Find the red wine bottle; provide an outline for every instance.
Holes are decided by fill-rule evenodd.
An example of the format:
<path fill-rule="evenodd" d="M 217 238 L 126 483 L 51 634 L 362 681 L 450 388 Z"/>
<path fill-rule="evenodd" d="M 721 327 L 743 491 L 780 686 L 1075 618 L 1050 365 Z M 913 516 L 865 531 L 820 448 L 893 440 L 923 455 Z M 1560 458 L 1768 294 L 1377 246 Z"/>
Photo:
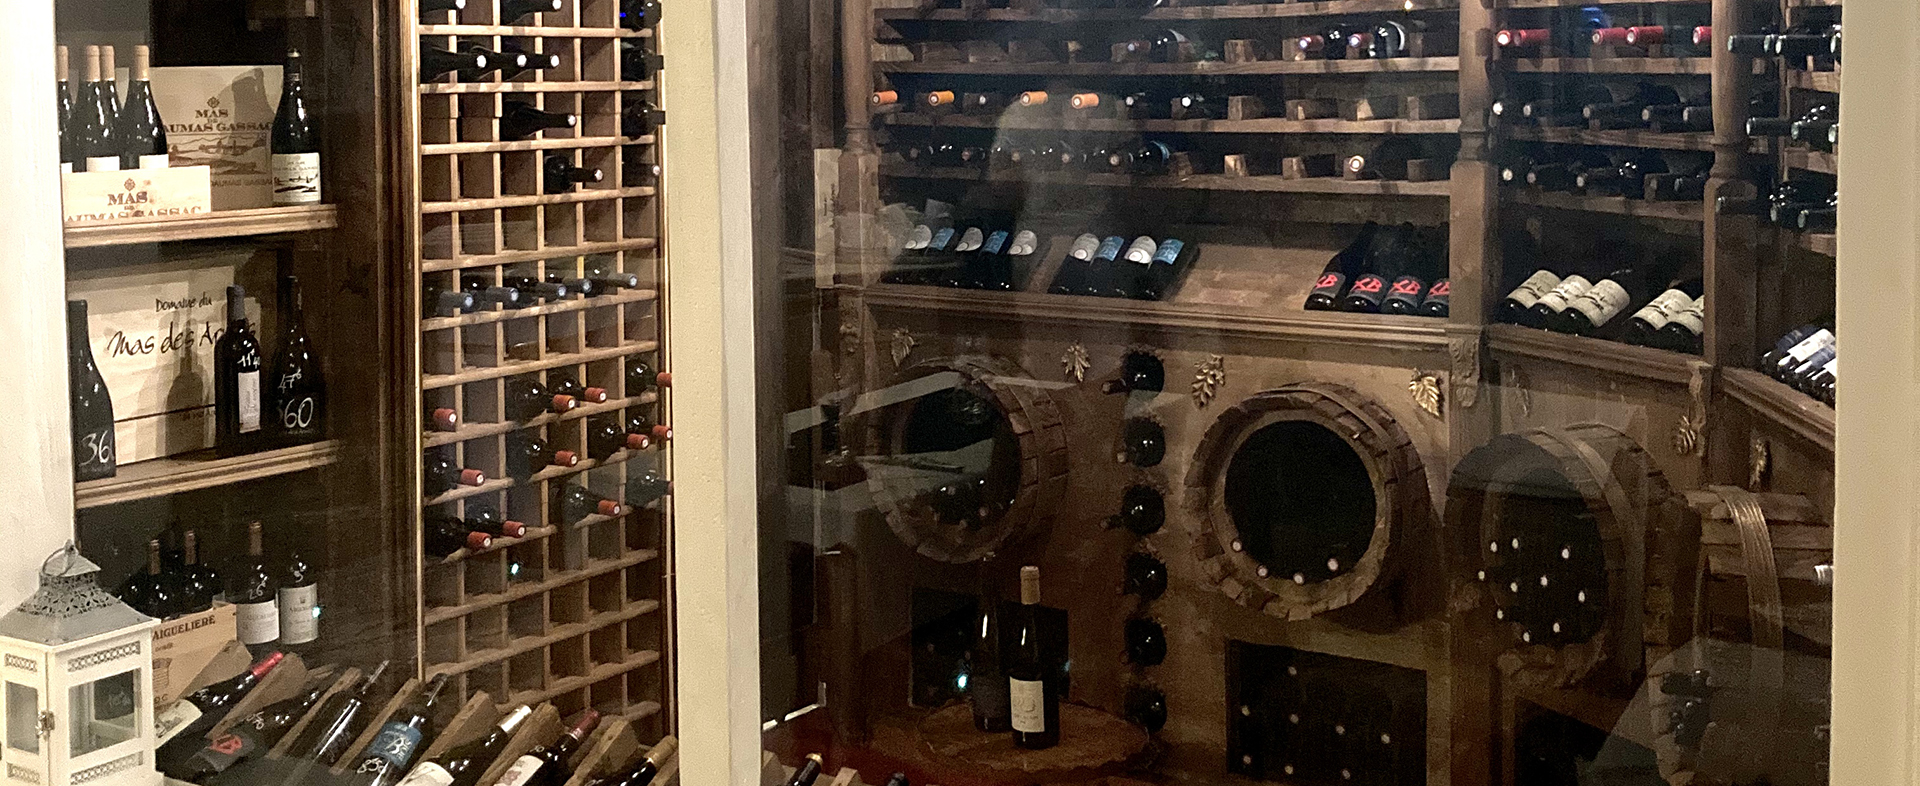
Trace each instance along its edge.
<path fill-rule="evenodd" d="M 1164 390 L 1165 373 L 1163 364 L 1158 357 L 1148 352 L 1130 351 L 1123 356 L 1120 374 L 1102 386 L 1102 391 L 1109 394 L 1136 392 L 1158 393 Z"/>
<path fill-rule="evenodd" d="M 1164 563 L 1151 555 L 1143 553 L 1132 553 L 1126 559 L 1122 589 L 1123 594 L 1136 595 L 1144 601 L 1156 600 L 1164 594 L 1168 585 L 1167 567 Z"/>
<path fill-rule="evenodd" d="M 489 548 L 492 544 L 492 538 L 489 534 L 472 530 L 460 520 L 452 517 L 434 517 L 423 522 L 423 544 L 427 554 L 439 558 L 444 558 L 464 548 L 473 551 Z"/>
<path fill-rule="evenodd" d="M 569 396 L 583 403 L 592 404 L 605 403 L 608 399 L 608 393 L 605 388 L 584 386 L 569 372 L 561 370 L 548 373 L 548 379 L 552 392 L 559 395 Z"/>
<path fill-rule="evenodd" d="M 304 98 L 301 52 L 296 49 L 289 51 L 283 73 L 283 84 L 279 103 L 270 134 L 273 204 L 277 206 L 318 204 L 322 201 L 321 158 L 318 135 L 313 126 Z"/>
<path fill-rule="evenodd" d="M 352 770 L 352 786 L 390 786 L 403 776 L 417 751 L 429 743 L 436 733 L 434 715 L 439 700 L 451 675 L 443 673 L 433 677 L 421 692 L 402 706 L 381 728 L 359 762 Z"/>
<path fill-rule="evenodd" d="M 575 191 L 578 185 L 604 182 L 604 174 L 601 169 L 577 166 L 565 155 L 549 154 L 544 161 L 543 179 L 544 191 L 549 194 L 569 193 Z"/>
<path fill-rule="evenodd" d="M 1697 276 L 1690 279 L 1676 280 L 1666 289 L 1629 317 L 1621 340 L 1637 345 L 1658 346 L 1660 333 L 1675 316 L 1689 307 L 1703 292 L 1703 280 Z"/>
<path fill-rule="evenodd" d="M 324 703 L 290 749 L 296 758 L 311 760 L 323 766 L 332 767 L 371 722 L 371 715 L 376 709 L 368 706 L 375 697 L 374 691 L 391 661 L 384 661 L 364 676 L 353 690 L 337 692 Z"/>
<path fill-rule="evenodd" d="M 467 5 L 467 0 L 420 0 L 419 10 L 422 15 L 431 13 L 464 11 Z"/>
<path fill-rule="evenodd" d="M 239 640 L 257 655 L 276 648 L 280 633 L 276 583 L 264 558 L 261 521 L 250 522 L 248 529 L 249 549 L 240 566 L 229 578 L 228 599 L 236 605 Z"/>
<path fill-rule="evenodd" d="M 171 166 L 166 127 L 158 110 L 151 82 L 151 50 L 147 45 L 134 46 L 134 60 L 129 82 L 129 91 L 126 105 L 119 118 L 119 140 L 122 145 L 122 169 L 159 169 Z"/>
<path fill-rule="evenodd" d="M 629 436 L 628 445 L 629 449 L 644 449 L 652 445 L 665 443 L 672 439 L 673 431 L 668 425 L 651 422 L 641 414 L 635 414 L 626 421 L 626 432 Z M 640 437 L 638 448 L 634 446 L 635 437 Z"/>
<path fill-rule="evenodd" d="M 201 561 L 197 531 L 187 530 L 183 536 L 183 562 L 181 572 L 183 579 L 183 613 L 196 613 L 210 609 L 214 602 L 225 600 L 225 583 L 220 573 L 214 567 Z"/>
<path fill-rule="evenodd" d="M 507 442 L 509 475 L 517 481 L 524 482 L 534 475 L 551 467 L 572 467 L 578 464 L 578 455 L 572 451 L 555 449 L 536 436 L 521 432 L 515 432 L 509 435 Z"/>
<path fill-rule="evenodd" d="M 289 445 L 309 443 L 324 438 L 327 396 L 321 364 L 310 340 L 304 322 L 303 300 L 298 280 L 295 276 L 285 276 L 282 287 L 283 311 L 287 324 L 274 361 L 270 399 L 276 443 Z"/>
<path fill-rule="evenodd" d="M 457 411 L 449 407 L 435 407 L 427 404 L 423 418 L 428 430 L 439 432 L 453 432 L 458 429 L 460 421 Z"/>
<path fill-rule="evenodd" d="M 420 54 L 421 82 L 431 82 L 450 73 L 468 69 L 486 69 L 489 64 L 485 55 L 466 52 L 454 52 L 422 44 Z"/>
<path fill-rule="evenodd" d="M 1040 609 L 1039 567 L 1024 566 L 1020 575 L 1021 599 L 1020 613 L 1010 636 L 1003 663 L 1009 684 L 1011 726 L 1014 745 L 1027 749 L 1051 748 L 1059 742 L 1059 720 L 1060 682 L 1042 647 L 1047 632 L 1043 630 Z"/>
<path fill-rule="evenodd" d="M 427 457 L 423 466 L 423 482 L 428 495 L 433 496 L 445 493 L 461 486 L 477 487 L 485 483 L 487 479 L 486 475 L 482 470 L 460 467 L 451 456 L 443 452 L 437 452 Z"/>
<path fill-rule="evenodd" d="M 517 538 L 526 536 L 527 527 L 524 523 L 507 518 L 493 505 L 483 502 L 472 502 L 467 505 L 467 514 L 466 525 L 471 531 L 482 532 L 494 537 Z"/>
<path fill-rule="evenodd" d="M 280 701 L 242 717 L 221 734 L 209 740 L 179 736 L 156 751 L 156 763 L 161 772 L 177 780 L 203 782 L 243 762 L 258 757 L 274 746 L 304 717 L 331 687 L 331 681 L 323 680 L 294 697 Z M 204 743 L 196 750 L 191 750 L 193 741 Z"/>
<path fill-rule="evenodd" d="M 283 648 L 305 651 L 301 646 L 309 644 L 319 639 L 319 607 L 317 593 L 317 576 L 311 565 L 297 552 L 290 552 L 282 569 L 276 593 L 280 626 L 280 641 Z"/>
<path fill-rule="evenodd" d="M 177 613 L 181 600 L 181 588 L 174 577 L 163 570 L 160 540 L 149 540 L 147 562 L 144 570 L 129 578 L 119 592 L 120 597 L 130 606 L 141 613 L 156 619 L 165 619 Z"/>
<path fill-rule="evenodd" d="M 458 71 L 456 79 L 463 82 L 477 82 L 486 81 L 493 73 L 504 71 L 510 68 L 524 70 L 528 63 L 527 55 L 516 53 L 509 54 L 489 49 L 476 43 L 470 43 L 459 50 L 464 54 L 476 55 L 484 59 L 484 65 L 476 68 L 464 68 Z"/>
<path fill-rule="evenodd" d="M 227 288 L 227 328 L 217 341 L 215 349 L 215 394 L 216 446 L 222 455 L 235 455 L 257 449 L 263 430 L 262 352 L 259 341 L 248 326 L 244 289 L 236 284 Z"/>
<path fill-rule="evenodd" d="M 1123 425 L 1122 450 L 1118 456 L 1120 462 L 1143 468 L 1156 466 L 1163 460 L 1166 450 L 1166 440 L 1163 427 L 1157 422 L 1148 418 L 1135 417 L 1127 419 Z"/>
<path fill-rule="evenodd" d="M 500 137 L 503 141 L 523 140 L 548 129 L 572 129 L 578 126 L 578 118 L 572 114 L 543 111 L 524 101 L 514 101 L 507 104 L 499 121 Z"/>
<path fill-rule="evenodd" d="M 561 414 L 571 411 L 578 405 L 578 400 L 570 396 L 551 392 L 539 381 L 529 376 L 510 378 L 506 384 L 507 413 L 512 420 L 525 422 L 549 412 Z"/>
<path fill-rule="evenodd" d="M 588 709 L 563 733 L 550 743 L 541 745 L 517 758 L 495 782 L 495 786 L 562 786 L 573 776 L 573 771 L 568 765 L 568 760 L 598 725 L 601 717 L 599 711 Z"/>
<path fill-rule="evenodd" d="M 579 485 L 568 485 L 556 490 L 561 514 L 564 522 L 572 523 L 593 515 L 608 516 L 618 516 L 625 512 L 625 508 L 619 502 L 599 496 Z"/>
<path fill-rule="evenodd" d="M 648 786 L 658 774 L 661 768 L 671 761 L 677 748 L 677 740 L 672 737 L 665 737 L 630 767 L 619 773 L 592 782 L 593 786 Z"/>
<path fill-rule="evenodd" d="M 601 418 L 589 423 L 587 435 L 587 449 L 589 458 L 599 461 L 604 461 L 620 451 L 628 447 L 628 436 L 615 418 Z"/>
<path fill-rule="evenodd" d="M 1123 628 L 1123 637 L 1128 661 L 1139 666 L 1155 666 L 1164 662 L 1167 652 L 1167 644 L 1164 628 L 1159 622 L 1151 618 L 1141 617 L 1127 620 Z"/>
<path fill-rule="evenodd" d="M 662 5 L 660 0 L 621 0 L 619 19 L 620 26 L 626 29 L 637 31 L 651 29 L 659 22 Z"/>
<path fill-rule="evenodd" d="M 162 746 L 177 737 L 187 741 L 190 750 L 197 750 L 203 743 L 205 733 L 210 729 L 235 705 L 256 687 L 261 679 L 274 669 L 285 657 L 282 653 L 276 651 L 268 654 L 240 675 L 205 687 L 190 694 L 156 714 L 156 742 Z"/>
<path fill-rule="evenodd" d="M 400 783 L 404 786 L 474 786 L 511 739 L 517 729 L 533 711 L 529 706 L 521 705 L 510 712 L 484 737 L 452 748 L 440 756 L 420 762 Z"/>
<path fill-rule="evenodd" d="M 626 383 L 625 394 L 630 397 L 639 395 L 643 392 L 671 386 L 671 374 L 667 372 L 655 372 L 652 366 L 640 359 L 634 358 L 629 360 L 626 373 Z"/>
<path fill-rule="evenodd" d="M 70 412 L 73 445 L 74 479 L 78 482 L 114 477 L 116 471 L 116 447 L 114 419 L 111 397 L 91 351 L 86 300 L 68 301 Z"/>
<path fill-rule="evenodd" d="M 628 476 L 626 484 L 626 497 L 628 504 L 638 507 L 647 505 L 670 493 L 672 489 L 672 482 L 653 469 L 644 469 Z"/>

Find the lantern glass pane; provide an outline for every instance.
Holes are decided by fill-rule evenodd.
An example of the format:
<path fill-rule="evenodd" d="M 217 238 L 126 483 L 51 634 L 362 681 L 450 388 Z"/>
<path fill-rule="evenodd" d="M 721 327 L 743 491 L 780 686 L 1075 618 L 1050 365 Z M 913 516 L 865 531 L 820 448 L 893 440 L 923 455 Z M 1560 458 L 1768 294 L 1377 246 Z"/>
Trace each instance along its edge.
<path fill-rule="evenodd" d="M 136 696 L 138 670 L 131 670 L 98 680 L 73 686 L 70 691 L 72 721 L 69 725 L 71 756 L 79 757 L 137 737 L 137 707 Z"/>
<path fill-rule="evenodd" d="M 6 712 L 6 741 L 9 748 L 23 752 L 37 754 L 39 750 L 38 719 L 39 693 L 35 687 L 8 682 L 6 686 L 5 704 Z"/>

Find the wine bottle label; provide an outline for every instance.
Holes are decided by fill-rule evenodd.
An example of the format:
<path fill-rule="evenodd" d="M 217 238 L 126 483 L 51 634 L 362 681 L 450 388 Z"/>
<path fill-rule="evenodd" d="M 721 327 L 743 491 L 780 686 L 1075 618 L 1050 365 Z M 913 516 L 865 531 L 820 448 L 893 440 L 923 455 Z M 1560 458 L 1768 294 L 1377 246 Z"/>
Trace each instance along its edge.
<path fill-rule="evenodd" d="M 917 250 L 926 248 L 931 242 L 933 235 L 933 229 L 923 224 L 917 226 L 910 232 L 902 250 Z"/>
<path fill-rule="evenodd" d="M 1157 244 L 1151 237 L 1142 235 L 1134 240 L 1125 253 L 1125 258 L 1131 262 L 1146 264 L 1150 263 L 1157 250 Z"/>
<path fill-rule="evenodd" d="M 318 638 L 319 626 L 316 614 L 317 585 L 310 584 L 305 586 L 280 588 L 277 593 L 280 641 L 284 644 L 300 644 L 313 641 Z"/>
<path fill-rule="evenodd" d="M 412 770 L 397 786 L 450 786 L 455 780 L 454 776 L 443 767 L 433 762 L 423 762 Z"/>
<path fill-rule="evenodd" d="M 237 385 L 238 390 L 237 413 L 240 433 L 258 432 L 262 428 L 261 379 L 261 372 L 257 370 L 238 374 Z"/>
<path fill-rule="evenodd" d="M 91 172 L 122 171 L 122 162 L 120 156 L 89 157 L 84 160 L 85 171 Z"/>
<path fill-rule="evenodd" d="M 1567 308 L 1571 302 L 1587 292 L 1593 286 L 1590 281 L 1579 275 L 1569 275 L 1550 291 L 1536 301 L 1535 306 L 1544 306 L 1551 311 L 1557 313 Z"/>
<path fill-rule="evenodd" d="M 151 154 L 138 156 L 138 169 L 162 169 L 170 167 L 170 155 L 164 153 L 160 154 Z"/>
<path fill-rule="evenodd" d="M 1012 244 L 1009 253 L 1014 256 L 1023 256 L 1033 254 L 1037 249 L 1037 235 L 1031 230 L 1021 230 L 1013 236 Z"/>
<path fill-rule="evenodd" d="M 1561 278 L 1549 270 L 1542 269 L 1535 272 L 1518 287 L 1507 295 L 1507 299 L 1516 302 L 1523 308 L 1530 308 L 1539 300 L 1561 283 Z"/>
<path fill-rule="evenodd" d="M 1031 733 L 1041 733 L 1046 731 L 1044 706 L 1045 694 L 1043 681 L 1033 680 L 1025 680 L 1009 677 L 1009 688 L 1010 715 L 1012 728 L 1018 732 Z"/>
<path fill-rule="evenodd" d="M 241 642 L 249 645 L 270 643 L 278 638 L 280 631 L 280 624 L 276 600 L 266 600 L 261 602 L 236 604 L 238 635 Z"/>
<path fill-rule="evenodd" d="M 1167 239 L 1159 245 L 1152 258 L 1154 264 L 1174 265 L 1184 247 L 1184 241 L 1176 239 Z"/>
<path fill-rule="evenodd" d="M 494 786 L 525 786 L 539 771 L 544 761 L 537 757 L 530 755 L 522 755 L 511 764 L 507 770 L 495 781 Z"/>
<path fill-rule="evenodd" d="M 1009 238 L 1009 233 L 1004 230 L 998 230 L 989 236 L 982 248 L 985 253 L 996 255 L 1003 253 Z"/>
<path fill-rule="evenodd" d="M 390 722 L 385 724 L 370 745 L 359 768 L 361 772 L 380 772 L 392 767 L 404 767 L 410 761 L 423 737 L 422 730 L 406 723 Z"/>
<path fill-rule="evenodd" d="M 1671 315 L 1668 322 L 1669 325 L 1677 326 L 1695 336 L 1701 336 L 1704 331 L 1704 317 L 1705 299 L 1704 294 L 1701 298 L 1691 299 L 1690 303 Z"/>
<path fill-rule="evenodd" d="M 1419 306 L 1421 294 L 1426 290 L 1426 282 L 1415 276 L 1401 276 L 1392 283 L 1386 300 L 1402 302 L 1411 307 Z"/>
<path fill-rule="evenodd" d="M 970 227 L 963 233 L 959 242 L 954 251 L 963 253 L 978 250 L 984 243 L 984 232 L 977 227 Z"/>
<path fill-rule="evenodd" d="M 1371 305 L 1376 306 L 1383 300 L 1388 286 L 1383 277 L 1377 274 L 1369 273 L 1356 278 L 1349 290 L 1349 296 L 1359 298 Z"/>
<path fill-rule="evenodd" d="M 292 154 L 273 154 L 271 162 L 273 189 L 273 204 L 278 205 L 292 205 L 315 204 L 321 202 L 320 153 L 296 153 Z"/>
<path fill-rule="evenodd" d="M 1820 351 L 1833 347 L 1835 343 L 1835 336 L 1831 331 L 1823 329 L 1811 335 L 1789 350 L 1788 355 L 1791 360 L 1788 367 L 1796 367 Z"/>
<path fill-rule="evenodd" d="M 201 717 L 204 712 L 190 701 L 180 700 L 156 714 L 155 720 L 156 734 L 156 744 L 164 744 Z"/>
<path fill-rule="evenodd" d="M 1573 309 L 1586 316 L 1590 325 L 1598 327 L 1606 324 L 1630 304 L 1631 296 L 1622 286 L 1608 278 L 1593 286 L 1577 298 L 1568 303 L 1568 307 Z"/>
<path fill-rule="evenodd" d="M 933 236 L 928 246 L 928 249 L 942 251 L 947 250 L 949 245 L 952 241 L 955 231 L 951 227 L 939 229 Z"/>
<path fill-rule="evenodd" d="M 1646 306 L 1635 312 L 1632 318 L 1645 324 L 1654 331 L 1664 327 L 1676 314 L 1692 305 L 1695 299 L 1678 289 L 1669 289 L 1649 302 Z"/>
<path fill-rule="evenodd" d="M 1422 304 L 1436 304 L 1444 306 L 1450 305 L 1450 279 L 1443 278 L 1437 281 L 1430 287 L 1422 300 Z"/>
<path fill-rule="evenodd" d="M 1101 244 L 1100 238 L 1092 234 L 1083 234 L 1076 239 L 1070 248 L 1069 255 L 1073 258 L 1081 260 L 1090 260 L 1097 251 Z"/>
<path fill-rule="evenodd" d="M 1098 259 L 1112 260 L 1117 259 L 1125 240 L 1118 236 L 1111 236 L 1103 240 L 1094 256 Z"/>
<path fill-rule="evenodd" d="M 258 753 L 261 746 L 256 738 L 244 728 L 237 729 L 220 735 L 209 741 L 207 745 L 194 755 L 194 759 L 213 772 L 223 772 L 239 761 Z"/>

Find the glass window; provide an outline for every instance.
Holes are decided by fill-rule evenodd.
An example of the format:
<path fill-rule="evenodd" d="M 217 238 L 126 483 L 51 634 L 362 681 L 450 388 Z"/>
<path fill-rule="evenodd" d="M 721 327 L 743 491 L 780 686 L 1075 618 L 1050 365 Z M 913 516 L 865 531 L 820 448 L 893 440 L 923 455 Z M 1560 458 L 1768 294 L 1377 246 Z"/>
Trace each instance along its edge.
<path fill-rule="evenodd" d="M 68 723 L 70 740 L 70 755 L 76 757 L 91 753 L 137 737 L 139 712 L 136 706 L 138 671 L 129 671 L 70 688 L 70 719 Z"/>
<path fill-rule="evenodd" d="M 7 729 L 7 744 L 9 748 L 31 754 L 39 754 L 39 691 L 36 687 L 6 682 Z"/>

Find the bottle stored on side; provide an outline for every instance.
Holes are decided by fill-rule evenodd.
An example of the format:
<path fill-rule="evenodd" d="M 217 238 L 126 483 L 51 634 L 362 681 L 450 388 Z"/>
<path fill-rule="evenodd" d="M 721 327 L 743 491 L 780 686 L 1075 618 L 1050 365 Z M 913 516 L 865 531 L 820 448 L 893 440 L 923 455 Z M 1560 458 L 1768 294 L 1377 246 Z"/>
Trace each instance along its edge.
<path fill-rule="evenodd" d="M 438 702 L 451 675 L 443 673 L 434 677 L 419 694 L 402 706 L 381 728 L 361 759 L 351 770 L 357 786 L 389 786 L 401 778 L 417 753 L 430 743 L 437 732 L 434 721 Z"/>
<path fill-rule="evenodd" d="M 440 756 L 418 763 L 400 783 L 406 786 L 475 786 L 484 772 L 505 747 L 521 724 L 532 714 L 532 708 L 521 704 L 506 715 L 486 736 L 452 748 Z"/>

